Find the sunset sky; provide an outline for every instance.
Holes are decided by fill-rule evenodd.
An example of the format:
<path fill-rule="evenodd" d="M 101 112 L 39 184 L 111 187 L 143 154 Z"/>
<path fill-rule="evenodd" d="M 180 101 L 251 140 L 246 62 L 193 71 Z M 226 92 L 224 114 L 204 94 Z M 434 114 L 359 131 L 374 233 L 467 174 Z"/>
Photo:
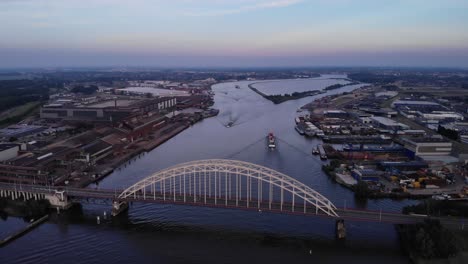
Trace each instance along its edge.
<path fill-rule="evenodd" d="M 27 0 L 0 0 L 0 67 L 99 66 L 157 66 L 161 67 L 270 66 L 444 66 L 468 67 L 468 0 L 269 0 Z"/>

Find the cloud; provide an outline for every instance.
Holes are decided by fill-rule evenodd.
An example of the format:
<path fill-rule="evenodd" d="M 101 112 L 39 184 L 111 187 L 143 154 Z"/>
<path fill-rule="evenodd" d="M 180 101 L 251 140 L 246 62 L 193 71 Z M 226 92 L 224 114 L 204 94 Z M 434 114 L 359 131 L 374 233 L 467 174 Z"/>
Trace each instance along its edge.
<path fill-rule="evenodd" d="M 235 7 L 223 9 L 196 10 L 192 10 L 183 14 L 191 16 L 219 16 L 235 14 L 265 9 L 286 7 L 301 3 L 304 0 L 276 0 L 274 1 L 255 1 L 254 3 L 246 4 Z"/>

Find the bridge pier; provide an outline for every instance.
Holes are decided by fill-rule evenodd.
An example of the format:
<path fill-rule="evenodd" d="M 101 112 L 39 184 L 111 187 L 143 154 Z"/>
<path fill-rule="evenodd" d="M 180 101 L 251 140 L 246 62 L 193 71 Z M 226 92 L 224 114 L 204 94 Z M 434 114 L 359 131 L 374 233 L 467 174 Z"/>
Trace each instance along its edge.
<path fill-rule="evenodd" d="M 112 210 L 112 216 L 116 216 L 125 211 L 128 210 L 128 203 L 124 201 L 115 201 L 117 200 L 113 201 Z"/>
<path fill-rule="evenodd" d="M 66 209 L 70 208 L 72 206 L 72 202 L 68 200 L 68 197 L 63 193 L 57 193 L 53 194 L 46 194 L 43 199 L 47 199 L 53 208 Z"/>
<path fill-rule="evenodd" d="M 335 228 L 336 234 L 336 239 L 342 240 L 346 238 L 346 230 L 345 223 L 343 219 L 338 219 L 337 221 L 336 219 L 336 224 Z"/>

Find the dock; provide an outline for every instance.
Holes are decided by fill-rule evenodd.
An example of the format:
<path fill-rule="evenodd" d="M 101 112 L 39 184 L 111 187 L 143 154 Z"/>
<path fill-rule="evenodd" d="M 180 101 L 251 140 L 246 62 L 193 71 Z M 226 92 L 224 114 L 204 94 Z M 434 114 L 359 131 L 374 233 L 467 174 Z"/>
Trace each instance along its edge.
<path fill-rule="evenodd" d="M 328 143 L 343 144 L 389 144 L 393 141 L 391 139 L 378 136 L 364 136 L 344 135 L 335 135 L 331 136 L 327 136 L 323 138 L 323 141 Z"/>
<path fill-rule="evenodd" d="M 0 241 L 0 247 L 4 247 L 5 246 L 9 243 L 19 238 L 29 232 L 33 229 L 41 224 L 46 221 L 49 217 L 49 215 L 44 215 L 44 216 L 38 219 L 31 223 L 27 226 L 12 234 L 8 236 Z"/>

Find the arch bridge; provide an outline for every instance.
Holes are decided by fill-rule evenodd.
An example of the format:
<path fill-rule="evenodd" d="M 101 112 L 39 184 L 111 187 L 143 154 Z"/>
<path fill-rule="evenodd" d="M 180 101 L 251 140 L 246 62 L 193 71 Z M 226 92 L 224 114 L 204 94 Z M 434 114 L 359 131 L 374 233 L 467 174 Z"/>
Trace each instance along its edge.
<path fill-rule="evenodd" d="M 211 159 L 188 162 L 176 165 L 159 171 L 127 188 L 115 199 L 122 202 L 131 201 L 155 201 L 180 204 L 187 204 L 216 207 L 241 208 L 282 212 L 311 213 L 319 214 L 331 217 L 338 217 L 337 208 L 325 197 L 316 191 L 297 180 L 289 176 L 269 168 L 243 161 L 220 159 Z M 119 210 L 119 204 L 114 202 L 114 209 Z"/>

